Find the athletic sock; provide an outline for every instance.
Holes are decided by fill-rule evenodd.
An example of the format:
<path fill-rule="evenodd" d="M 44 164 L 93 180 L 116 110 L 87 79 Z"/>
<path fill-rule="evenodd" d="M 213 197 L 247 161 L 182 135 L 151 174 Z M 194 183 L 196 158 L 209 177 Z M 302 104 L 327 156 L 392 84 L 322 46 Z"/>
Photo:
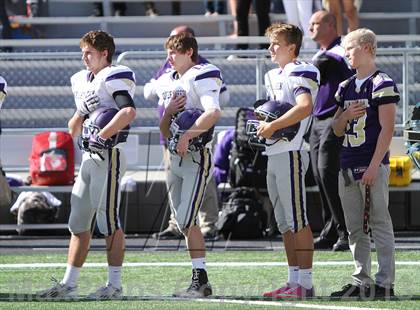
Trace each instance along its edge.
<path fill-rule="evenodd" d="M 117 288 L 121 288 L 121 276 L 122 266 L 108 266 L 108 284 L 110 284 L 114 287 Z"/>
<path fill-rule="evenodd" d="M 67 264 L 67 266 L 65 274 L 61 283 L 66 285 L 70 287 L 76 287 L 80 272 L 81 267 L 76 267 L 69 264 Z"/>
<path fill-rule="evenodd" d="M 206 267 L 205 262 L 205 257 L 201 257 L 203 258 L 196 258 L 192 259 L 192 265 L 193 269 L 204 269 L 205 271 Z"/>
<path fill-rule="evenodd" d="M 298 281 L 299 285 L 307 289 L 308 289 L 312 288 L 312 269 L 310 268 L 308 269 L 300 269 L 299 272 L 299 279 Z"/>
<path fill-rule="evenodd" d="M 287 283 L 291 286 L 293 287 L 298 285 L 299 275 L 299 266 L 289 266 L 288 269 L 288 278 Z"/>

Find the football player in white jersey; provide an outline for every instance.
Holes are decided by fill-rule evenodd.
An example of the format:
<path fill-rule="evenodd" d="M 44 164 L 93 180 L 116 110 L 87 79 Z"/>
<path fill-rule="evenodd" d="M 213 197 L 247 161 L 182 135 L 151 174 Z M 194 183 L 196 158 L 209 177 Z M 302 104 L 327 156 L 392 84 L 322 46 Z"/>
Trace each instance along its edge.
<path fill-rule="evenodd" d="M 272 24 L 265 33 L 270 40 L 269 50 L 272 61 L 280 66 L 265 74 L 265 84 L 267 91 L 268 99 L 284 103 L 293 106 L 292 108 L 272 122 L 261 121 L 258 127 L 257 134 L 266 139 L 266 152 L 268 156 L 267 179 L 267 186 L 270 199 L 274 208 L 275 216 L 279 230 L 282 234 L 286 251 L 289 268 L 289 276 L 286 285 L 273 291 L 264 293 L 264 297 L 277 298 L 304 298 L 314 296 L 312 281 L 313 236 L 307 220 L 304 177 L 309 165 L 309 155 L 304 142 L 304 136 L 309 128 L 313 104 L 317 94 L 320 77 L 318 69 L 312 64 L 297 60 L 302 42 L 302 31 L 297 27 L 290 24 Z M 294 138 L 274 140 L 270 138 L 278 131 L 301 122 L 299 128 Z"/>
<path fill-rule="evenodd" d="M 92 221 L 96 213 L 96 224 L 106 240 L 109 277 L 106 285 L 90 295 L 91 298 L 110 299 L 118 298 L 122 296 L 121 275 L 121 268 L 124 256 L 125 241 L 118 214 L 121 193 L 120 188 L 121 180 L 126 168 L 126 162 L 123 150 L 124 139 L 120 139 L 122 134 L 126 139 L 127 132 L 121 133 L 136 116 L 135 106 L 133 100 L 135 85 L 135 75 L 128 67 L 111 65 L 112 57 L 115 51 L 114 39 L 104 31 L 90 31 L 82 37 L 80 44 L 82 59 L 86 68 L 75 74 L 71 77 L 72 90 L 74 94 L 76 109 L 75 113 L 68 123 L 70 133 L 74 138 L 82 134 L 83 148 L 83 155 L 79 173 L 73 188 L 71 198 L 71 212 L 69 220 L 69 227 L 71 237 L 68 254 L 68 264 L 63 280 L 52 287 L 38 294 L 42 298 L 65 298 L 76 294 L 77 282 L 81 268 L 86 258 L 90 245 Z"/>
<path fill-rule="evenodd" d="M 214 240 L 219 235 L 215 224 L 216 224 L 218 217 L 218 203 L 217 186 L 213 177 L 212 177 L 207 187 L 202 206 L 201 206 L 198 214 L 201 230 L 205 239 L 210 240 Z M 156 92 L 159 85 L 158 79 L 166 73 L 173 70 L 167 58 L 153 78 L 149 82 L 145 84 L 143 91 L 146 100 L 154 100 L 159 98 Z M 182 238 L 182 234 L 179 232 L 174 215 L 171 213 L 167 228 L 160 232 L 153 234 L 153 237 L 157 239 L 177 239 Z M 167 172 L 169 157 L 169 151 L 167 147 L 167 141 L 161 133 L 160 138 L 160 142 L 163 147 L 163 156 L 165 172 Z M 229 104 L 229 92 L 225 83 L 223 83 L 220 92 L 219 102 L 221 106 Z M 195 36 L 194 30 L 186 25 L 181 25 L 176 27 L 171 31 L 170 36 L 185 32 Z M 158 100 L 158 107 L 159 121 L 163 113 L 164 109 L 162 100 Z M 209 61 L 198 54 L 197 64 L 202 64 L 209 63 Z"/>
<path fill-rule="evenodd" d="M 215 66 L 210 64 L 197 64 L 198 48 L 196 39 L 188 33 L 182 33 L 169 37 L 165 44 L 168 55 L 169 62 L 173 70 L 163 75 L 159 80 L 159 86 L 156 92 L 166 108 L 160 123 L 160 129 L 163 135 L 169 139 L 169 147 L 172 151 L 167 183 L 172 211 L 175 216 L 178 227 L 185 237 L 192 262 L 192 282 L 187 290 L 173 295 L 181 297 L 203 297 L 213 294 L 207 277 L 205 261 L 205 243 L 196 219 L 198 211 L 202 203 L 205 190 L 213 170 L 211 155 L 211 141 L 207 141 L 197 149 L 192 149 L 191 144 L 196 138 L 212 129 L 220 117 L 219 96 L 222 83 L 221 71 Z M 180 120 L 181 116 L 188 116 L 189 111 L 196 111 L 201 110 L 200 115 L 185 132 L 173 144 L 176 133 L 170 130 L 171 125 L 182 126 L 181 121 L 189 121 L 185 119 Z"/>

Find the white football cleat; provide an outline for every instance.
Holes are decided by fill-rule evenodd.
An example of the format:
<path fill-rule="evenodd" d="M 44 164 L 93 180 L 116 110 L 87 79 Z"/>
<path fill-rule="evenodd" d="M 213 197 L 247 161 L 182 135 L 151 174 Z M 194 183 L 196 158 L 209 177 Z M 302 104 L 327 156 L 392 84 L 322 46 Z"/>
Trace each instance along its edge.
<path fill-rule="evenodd" d="M 87 299 L 98 300 L 117 299 L 121 299 L 122 297 L 122 292 L 123 294 L 122 288 L 117 288 L 108 283 L 104 287 L 100 287 L 97 291 L 87 296 Z"/>

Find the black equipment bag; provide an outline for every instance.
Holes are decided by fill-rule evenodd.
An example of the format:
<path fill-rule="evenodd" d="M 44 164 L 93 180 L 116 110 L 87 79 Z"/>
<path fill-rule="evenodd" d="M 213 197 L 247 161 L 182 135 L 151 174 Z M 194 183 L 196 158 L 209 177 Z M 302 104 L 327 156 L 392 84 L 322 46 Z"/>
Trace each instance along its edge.
<path fill-rule="evenodd" d="M 235 133 L 229 158 L 229 175 L 228 179 L 230 184 L 233 188 L 244 186 L 249 187 L 253 187 L 259 189 L 266 189 L 267 156 L 261 154 L 265 148 L 263 145 L 259 146 L 249 144 L 249 138 L 246 132 L 246 124 L 248 119 L 255 119 L 253 109 L 249 108 L 239 108 L 236 115 Z"/>
<path fill-rule="evenodd" d="M 261 238 L 265 235 L 265 231 L 267 226 L 267 215 L 263 209 L 263 203 L 259 196 L 258 192 L 254 188 L 241 187 L 232 192 L 228 198 L 223 204 L 222 210 L 216 225 L 220 232 L 226 240 L 231 239 L 256 239 Z"/>

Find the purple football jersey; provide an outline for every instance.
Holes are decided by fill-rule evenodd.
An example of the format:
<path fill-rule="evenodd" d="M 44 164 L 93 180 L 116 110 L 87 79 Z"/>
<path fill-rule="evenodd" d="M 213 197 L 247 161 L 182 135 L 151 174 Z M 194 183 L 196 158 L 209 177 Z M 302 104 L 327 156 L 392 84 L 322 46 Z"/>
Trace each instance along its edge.
<path fill-rule="evenodd" d="M 350 105 L 357 102 L 361 102 L 365 104 L 367 113 L 363 116 L 348 123 L 345 132 L 342 149 L 340 155 L 340 165 L 342 169 L 368 167 L 375 151 L 378 138 L 381 128 L 379 117 L 378 106 L 385 104 L 397 104 L 400 99 L 398 90 L 393 80 L 386 74 L 380 71 L 376 71 L 373 75 L 366 79 L 362 84 L 358 90 L 356 87 L 356 76 L 353 76 L 340 84 L 335 97 L 338 105 L 344 110 Z M 389 164 L 389 153 L 387 153 L 381 162 L 384 164 Z"/>
<path fill-rule="evenodd" d="M 340 46 L 342 38 L 338 37 L 330 45 L 326 50 L 322 49 L 317 52 L 312 59 L 314 65 L 319 69 L 321 78 L 318 93 L 314 104 L 313 115 L 316 117 L 321 119 L 333 116 L 337 108 L 334 98 L 335 93 L 337 90 L 339 83 L 347 79 L 353 75 L 356 72 L 350 68 L 346 61 L 344 54 L 344 49 Z"/>

